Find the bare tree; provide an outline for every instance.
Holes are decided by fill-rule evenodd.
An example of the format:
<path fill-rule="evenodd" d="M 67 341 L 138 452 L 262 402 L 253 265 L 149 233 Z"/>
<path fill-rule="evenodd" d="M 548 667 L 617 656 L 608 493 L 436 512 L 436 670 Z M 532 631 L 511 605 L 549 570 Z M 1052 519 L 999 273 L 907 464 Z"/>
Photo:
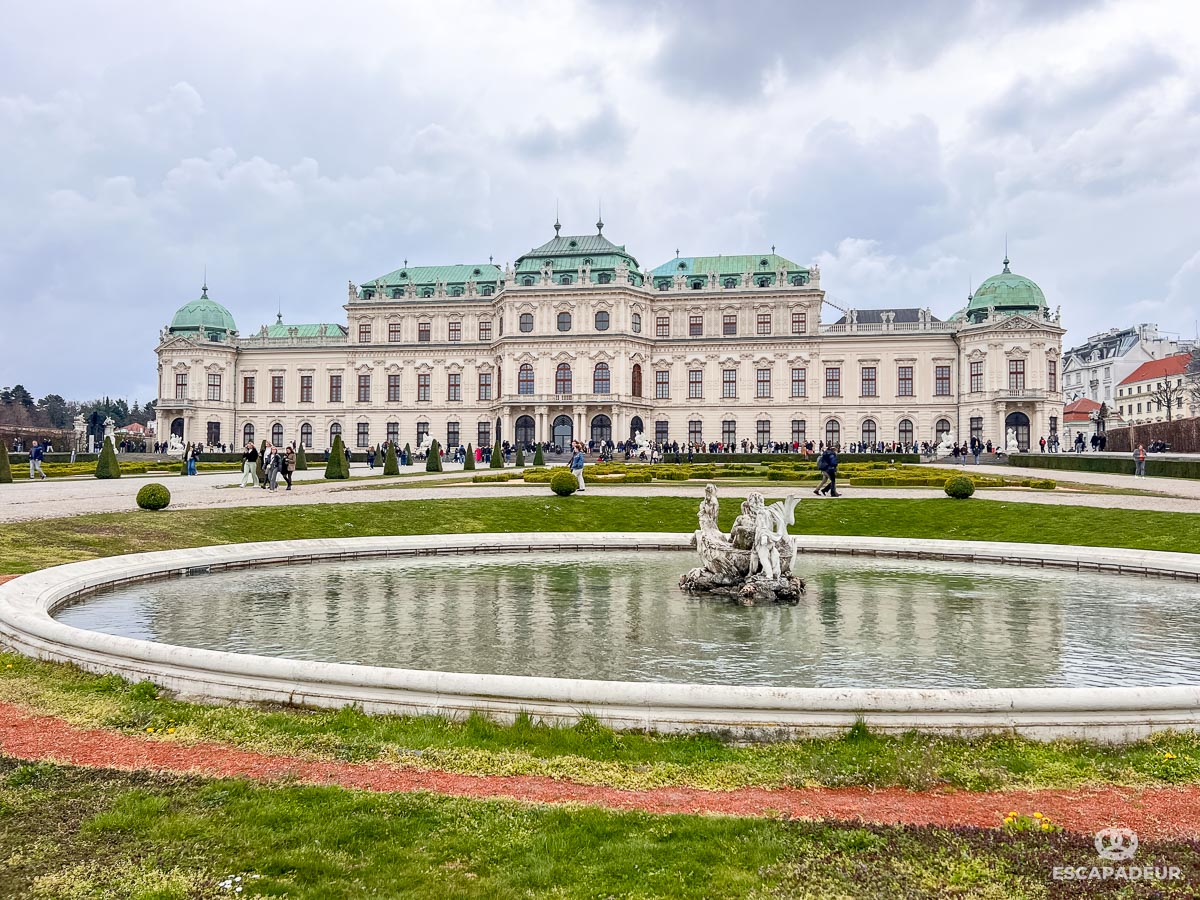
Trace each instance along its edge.
<path fill-rule="evenodd" d="M 1181 405 L 1183 397 L 1189 392 L 1188 381 L 1179 376 L 1165 375 L 1162 381 L 1157 382 L 1149 395 L 1149 400 L 1158 404 L 1160 409 L 1165 408 L 1168 423 L 1173 420 L 1175 410 L 1177 405 Z"/>
<path fill-rule="evenodd" d="M 1200 346 L 1197 346 L 1193 351 L 1186 370 L 1185 383 L 1188 386 L 1193 404 L 1200 405 Z"/>

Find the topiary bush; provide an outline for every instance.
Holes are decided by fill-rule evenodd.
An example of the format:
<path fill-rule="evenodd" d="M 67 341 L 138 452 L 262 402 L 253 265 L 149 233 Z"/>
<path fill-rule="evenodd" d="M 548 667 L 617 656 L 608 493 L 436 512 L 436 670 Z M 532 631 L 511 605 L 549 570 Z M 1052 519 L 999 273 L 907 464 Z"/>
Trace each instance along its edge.
<path fill-rule="evenodd" d="M 325 479 L 338 480 L 349 478 L 349 464 L 345 454 L 345 450 L 340 433 L 335 435 L 328 462 L 326 466 Z"/>
<path fill-rule="evenodd" d="M 525 460 L 523 448 L 518 445 L 515 456 L 515 466 L 522 469 L 525 465 Z"/>
<path fill-rule="evenodd" d="M 550 480 L 550 486 L 554 493 L 560 496 L 568 496 L 574 493 L 578 488 L 576 476 L 567 469 L 559 469 L 552 474 Z"/>
<path fill-rule="evenodd" d="M 533 462 L 533 467 L 540 467 L 545 465 L 542 447 L 540 443 L 536 445 L 536 447 Z"/>
<path fill-rule="evenodd" d="M 443 472 L 441 456 L 441 449 L 438 441 L 435 438 L 432 443 L 426 459 L 425 471 L 430 472 Z"/>
<path fill-rule="evenodd" d="M 407 466 L 413 466 L 413 457 L 410 444 L 406 443 L 404 450 L 404 458 Z"/>
<path fill-rule="evenodd" d="M 504 464 L 502 452 L 499 441 L 493 443 L 489 467 L 495 469 L 503 468 Z"/>
<path fill-rule="evenodd" d="M 259 448 L 256 463 L 256 477 L 258 485 L 266 482 L 266 474 L 263 465 L 267 443 L 266 439 L 263 439 Z"/>
<path fill-rule="evenodd" d="M 957 499 L 966 499 L 972 496 L 975 491 L 975 486 L 973 481 L 969 477 L 958 475 L 946 480 L 944 487 L 945 492 L 950 498 Z"/>
<path fill-rule="evenodd" d="M 384 476 L 397 476 L 400 474 L 399 469 L 399 461 L 396 453 L 395 444 L 391 442 L 388 442 L 383 471 Z"/>
<path fill-rule="evenodd" d="M 0 441 L 0 483 L 13 483 L 10 462 L 7 450 L 2 441 Z"/>
<path fill-rule="evenodd" d="M 170 492 L 163 484 L 151 483 L 141 487 L 136 496 L 136 502 L 139 508 L 146 510 L 160 510 L 166 508 L 170 502 Z"/>
<path fill-rule="evenodd" d="M 306 471 L 308 468 L 308 464 L 303 443 L 300 443 L 297 449 L 295 460 L 295 471 Z"/>
<path fill-rule="evenodd" d="M 121 472 L 111 438 L 106 437 L 96 467 L 95 478 L 102 479 L 120 478 Z"/>
<path fill-rule="evenodd" d="M 475 470 L 475 456 L 473 447 L 471 443 L 468 443 L 466 450 L 466 455 L 464 465 L 464 471 L 471 471 Z"/>

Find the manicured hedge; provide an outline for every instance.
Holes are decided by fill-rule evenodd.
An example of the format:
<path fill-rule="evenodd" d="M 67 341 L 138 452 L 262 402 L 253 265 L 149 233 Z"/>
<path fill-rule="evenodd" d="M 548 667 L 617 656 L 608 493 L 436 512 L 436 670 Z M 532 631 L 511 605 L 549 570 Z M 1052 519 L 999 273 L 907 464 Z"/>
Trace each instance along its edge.
<path fill-rule="evenodd" d="M 707 463 L 768 463 L 777 462 L 786 463 L 790 461 L 810 461 L 815 463 L 818 453 L 809 454 L 807 458 L 800 453 L 773 454 L 741 453 L 695 453 L 692 458 L 692 462 Z M 890 453 L 872 454 L 847 454 L 838 453 L 839 464 L 854 462 L 886 462 L 921 463 L 921 457 L 917 454 Z M 686 454 L 681 453 L 681 459 L 686 463 Z"/>
<path fill-rule="evenodd" d="M 44 454 L 44 462 L 67 463 L 71 462 L 70 453 L 55 452 Z M 9 457 L 11 465 L 28 465 L 29 454 L 26 450 L 20 453 L 10 452 Z M 97 463 L 100 453 L 76 453 L 76 462 L 82 462 Z"/>
<path fill-rule="evenodd" d="M 1125 458 L 1090 454 L 1060 453 L 1056 454 L 1013 454 L 1008 458 L 1011 465 L 1022 467 L 1132 475 L 1134 471 L 1134 461 L 1131 455 Z M 1200 479 L 1200 461 L 1156 459 L 1154 454 L 1147 454 L 1147 476 Z"/>

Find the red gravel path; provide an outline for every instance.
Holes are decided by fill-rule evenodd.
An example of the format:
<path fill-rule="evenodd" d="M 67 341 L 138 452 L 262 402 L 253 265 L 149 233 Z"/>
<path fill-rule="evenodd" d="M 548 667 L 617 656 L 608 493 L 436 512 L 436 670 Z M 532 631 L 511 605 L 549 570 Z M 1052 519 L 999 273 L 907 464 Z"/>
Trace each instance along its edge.
<path fill-rule="evenodd" d="M 18 577 L 17 575 L 4 575 L 0 574 L 0 585 L 5 583 Z"/>
<path fill-rule="evenodd" d="M 267 782 L 286 777 L 303 782 L 377 791 L 424 791 L 470 798 L 503 798 L 542 803 L 579 803 L 618 809 L 634 809 L 660 813 L 704 813 L 754 816 L 771 815 L 895 824 L 924 824 L 996 827 L 1010 809 L 1029 814 L 1038 810 L 1069 830 L 1088 833 L 1112 824 L 1133 828 L 1142 838 L 1200 837 L 1200 784 L 1176 788 L 1137 789 L 1120 787 L 1058 790 L 977 792 L 915 792 L 894 788 L 875 790 L 856 788 L 771 789 L 745 788 L 721 792 L 682 787 L 634 791 L 578 784 L 537 776 L 470 776 L 437 771 L 420 771 L 385 763 L 359 764 L 314 760 L 254 752 L 206 742 L 192 744 L 75 727 L 57 719 L 0 703 L 0 753 L 16 758 L 128 770 L 141 769 L 219 777 L 245 777 Z"/>

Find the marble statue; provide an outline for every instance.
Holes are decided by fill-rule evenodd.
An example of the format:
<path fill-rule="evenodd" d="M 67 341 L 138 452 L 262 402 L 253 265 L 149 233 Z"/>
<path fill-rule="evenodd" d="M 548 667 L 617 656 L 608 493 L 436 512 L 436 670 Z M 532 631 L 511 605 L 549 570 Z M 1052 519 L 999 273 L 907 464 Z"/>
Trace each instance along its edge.
<path fill-rule="evenodd" d="M 168 444 L 168 455 L 182 455 L 185 450 L 181 437 L 175 434 L 171 434 Z"/>
<path fill-rule="evenodd" d="M 699 528 L 692 539 L 703 564 L 680 577 L 680 587 L 690 592 L 715 594 L 732 597 L 744 606 L 764 602 L 796 602 L 805 591 L 804 582 L 793 575 L 795 546 L 786 529 L 794 522 L 794 510 L 800 499 L 793 495 L 783 501 L 767 506 L 761 493 L 753 492 L 747 496 L 728 536 L 722 533 L 717 523 L 719 508 L 716 485 L 709 483 L 698 512 Z"/>
<path fill-rule="evenodd" d="M 115 451 L 117 444 L 115 434 L 115 421 L 110 417 L 106 417 L 103 423 L 104 432 L 102 442 L 104 438 L 110 440 Z"/>
<path fill-rule="evenodd" d="M 945 458 L 952 455 L 954 446 L 956 442 L 953 428 L 944 434 L 942 439 L 935 449 L 935 455 L 939 458 Z"/>
<path fill-rule="evenodd" d="M 1020 453 L 1020 448 L 1015 428 L 1009 427 L 1006 432 L 1005 453 Z"/>
<path fill-rule="evenodd" d="M 427 432 L 422 435 L 417 447 L 416 452 L 426 457 L 432 448 L 432 437 L 430 433 Z"/>
<path fill-rule="evenodd" d="M 636 431 L 633 436 L 633 441 L 640 452 L 646 449 L 649 443 L 645 437 L 643 431 Z"/>

